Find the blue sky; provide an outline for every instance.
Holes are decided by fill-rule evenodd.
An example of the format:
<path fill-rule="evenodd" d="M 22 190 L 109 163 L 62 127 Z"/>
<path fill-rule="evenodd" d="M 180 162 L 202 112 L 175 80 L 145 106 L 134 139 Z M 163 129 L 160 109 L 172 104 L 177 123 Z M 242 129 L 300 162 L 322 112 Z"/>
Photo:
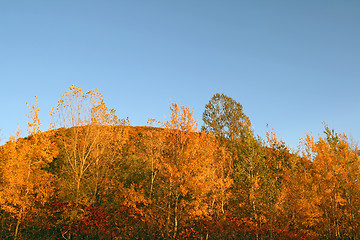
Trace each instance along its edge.
<path fill-rule="evenodd" d="M 33 103 L 37 94 L 41 111 L 40 116 L 45 129 L 49 122 L 48 112 L 57 102 L 70 85 L 74 84 L 86 90 L 96 88 L 104 94 L 105 103 L 121 117 L 128 117 L 132 126 L 145 125 L 149 117 L 164 121 L 169 115 L 170 102 L 174 102 L 194 108 L 194 115 L 200 124 L 205 105 L 216 92 L 224 93 L 242 104 L 245 114 L 249 116 L 258 135 L 265 137 L 267 123 L 290 147 L 297 147 L 300 138 L 309 132 L 316 136 L 322 133 L 324 121 L 338 132 L 344 132 L 350 135 L 358 142 L 360 138 L 360 1 L 305 0 L 239 1 L 188 0 L 122 1 L 113 0 L 103 1 L 82 0 L 42 1 L 13 1 L 0 1 L 0 127 L 3 140 L 14 133 L 19 126 L 26 134 L 27 112 L 26 101 Z"/>

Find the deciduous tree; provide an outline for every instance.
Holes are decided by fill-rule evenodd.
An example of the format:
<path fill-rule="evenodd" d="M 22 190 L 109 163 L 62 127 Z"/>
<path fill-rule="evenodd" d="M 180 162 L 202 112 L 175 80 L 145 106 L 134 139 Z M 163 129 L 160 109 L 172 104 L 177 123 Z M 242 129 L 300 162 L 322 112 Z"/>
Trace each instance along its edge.
<path fill-rule="evenodd" d="M 71 86 L 68 91 L 64 93 L 58 102 L 57 107 L 50 112 L 53 119 L 52 125 L 57 128 L 61 128 L 58 134 L 63 152 L 63 157 L 65 160 L 65 174 L 68 179 L 66 188 L 68 189 L 68 197 L 73 196 L 74 203 L 84 203 L 89 204 L 94 203 L 100 190 L 99 188 L 100 180 L 107 171 L 106 167 L 113 158 L 105 154 L 111 152 L 107 152 L 107 148 L 112 141 L 117 141 L 123 138 L 124 132 L 115 127 L 126 124 L 117 118 L 114 111 L 107 108 L 103 101 L 103 96 L 95 89 L 85 92 L 80 88 L 75 86 Z M 87 181 L 88 185 L 84 185 L 85 178 L 91 171 L 92 173 Z"/>
<path fill-rule="evenodd" d="M 242 105 L 224 94 L 217 93 L 210 99 L 209 103 L 205 106 L 205 110 L 203 114 L 203 120 L 204 124 L 203 129 L 204 131 L 213 133 L 216 137 L 225 138 L 231 140 L 239 139 L 243 139 L 249 135 L 249 130 L 251 123 L 247 116 L 243 113 L 243 109 Z"/>
<path fill-rule="evenodd" d="M 174 103 L 171 108 L 171 117 L 169 121 L 160 124 L 164 127 L 163 134 L 164 134 L 163 151 L 159 159 L 159 169 L 157 181 L 159 181 L 159 190 L 155 200 L 159 210 L 159 212 L 165 218 L 163 223 L 173 238 L 176 238 L 179 228 L 188 221 L 200 217 L 211 215 L 216 189 L 220 184 L 222 188 L 228 186 L 226 182 L 231 180 L 226 178 L 221 182 L 216 173 L 218 164 L 215 158 L 217 149 L 217 145 L 214 137 L 206 134 L 197 132 L 197 125 L 196 121 L 192 116 L 192 111 L 187 107 L 180 107 Z M 214 196 L 210 195 L 214 192 Z"/>
<path fill-rule="evenodd" d="M 359 194 L 360 186 L 358 182 L 360 169 L 360 161 L 356 145 L 351 144 L 345 134 L 338 134 L 331 130 L 325 124 L 325 138 L 321 137 L 317 141 L 309 134 L 304 138 L 305 150 L 304 155 L 313 162 L 313 166 L 312 173 L 314 189 L 318 199 L 317 205 L 321 209 L 322 215 L 322 233 L 326 233 L 329 238 L 357 238 L 357 233 L 359 229 L 359 210 L 358 205 L 360 201 Z"/>
<path fill-rule="evenodd" d="M 19 233 L 20 225 L 24 217 L 37 211 L 42 206 L 43 206 L 52 195 L 53 191 L 53 175 L 46 171 L 46 167 L 53 159 L 57 154 L 57 147 L 50 140 L 50 136 L 53 132 L 42 133 L 40 130 L 39 108 L 37 104 L 34 106 L 28 106 L 30 113 L 29 117 L 32 121 L 28 123 L 28 138 L 19 138 L 19 130 L 16 135 L 10 138 L 9 142 L 1 148 L 1 154 L 2 158 L 1 167 L 0 204 L 2 209 L 9 213 L 16 219 L 16 223 L 14 233 L 14 238 L 17 239 Z"/>

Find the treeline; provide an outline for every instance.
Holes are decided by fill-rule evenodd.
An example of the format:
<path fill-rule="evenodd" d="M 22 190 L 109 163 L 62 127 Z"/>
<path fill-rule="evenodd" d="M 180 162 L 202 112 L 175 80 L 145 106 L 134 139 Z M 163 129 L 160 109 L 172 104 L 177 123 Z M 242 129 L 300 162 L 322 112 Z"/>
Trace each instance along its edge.
<path fill-rule="evenodd" d="M 86 92 L 72 85 L 50 112 L 52 123 L 47 132 L 40 132 L 39 106 L 29 106 L 28 136 L 22 139 L 17 132 L 0 148 L 0 238 L 5 239 L 356 239 L 360 238 L 360 188 L 359 184 L 360 164 L 358 148 L 343 134 L 339 134 L 325 125 L 324 136 L 317 139 L 310 135 L 304 137 L 297 152 L 290 151 L 283 141 L 279 140 L 274 132 L 268 132 L 265 140 L 255 136 L 250 120 L 243 112 L 240 104 L 231 98 L 222 94 L 215 94 L 206 106 L 203 116 L 204 125 L 200 132 L 190 109 L 173 103 L 170 109 L 170 120 L 163 123 L 150 118 L 148 127 L 131 127 L 127 120 L 117 118 L 114 110 L 108 109 L 97 89 Z"/>

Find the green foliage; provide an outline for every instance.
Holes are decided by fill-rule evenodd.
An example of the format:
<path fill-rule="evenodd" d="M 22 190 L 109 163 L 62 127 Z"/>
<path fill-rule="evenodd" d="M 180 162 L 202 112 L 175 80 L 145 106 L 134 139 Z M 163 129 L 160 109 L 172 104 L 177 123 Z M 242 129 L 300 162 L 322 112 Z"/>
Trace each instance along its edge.
<path fill-rule="evenodd" d="M 206 132 L 211 133 L 218 137 L 232 140 L 239 139 L 244 139 L 249 135 L 250 131 L 250 127 L 251 123 L 247 116 L 243 113 L 243 109 L 242 105 L 226 95 L 217 93 L 213 96 L 209 102 L 205 107 L 205 110 L 203 114 L 203 120 L 204 124 L 203 128 Z"/>

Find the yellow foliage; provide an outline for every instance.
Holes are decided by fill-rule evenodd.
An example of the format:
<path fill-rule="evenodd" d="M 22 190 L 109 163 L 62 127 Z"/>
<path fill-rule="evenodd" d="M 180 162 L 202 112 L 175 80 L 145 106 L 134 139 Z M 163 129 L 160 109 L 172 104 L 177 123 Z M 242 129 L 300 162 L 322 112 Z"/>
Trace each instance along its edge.
<path fill-rule="evenodd" d="M 50 141 L 51 132 L 45 133 L 41 133 L 40 128 L 40 122 L 38 114 L 39 110 L 38 105 L 30 107 L 28 106 L 30 113 L 29 117 L 32 121 L 28 123 L 28 130 L 29 136 L 26 138 L 19 138 L 19 130 L 15 136 L 10 137 L 9 142 L 0 148 L 0 153 L 2 160 L 0 170 L 2 177 L 2 183 L 0 187 L 0 208 L 10 213 L 17 219 L 17 224 L 15 232 L 16 237 L 21 220 L 23 216 L 31 212 L 36 212 L 36 208 L 45 204 L 52 195 L 53 191 L 52 183 L 53 175 L 44 170 L 46 164 L 50 163 L 58 153 L 57 147 Z"/>

